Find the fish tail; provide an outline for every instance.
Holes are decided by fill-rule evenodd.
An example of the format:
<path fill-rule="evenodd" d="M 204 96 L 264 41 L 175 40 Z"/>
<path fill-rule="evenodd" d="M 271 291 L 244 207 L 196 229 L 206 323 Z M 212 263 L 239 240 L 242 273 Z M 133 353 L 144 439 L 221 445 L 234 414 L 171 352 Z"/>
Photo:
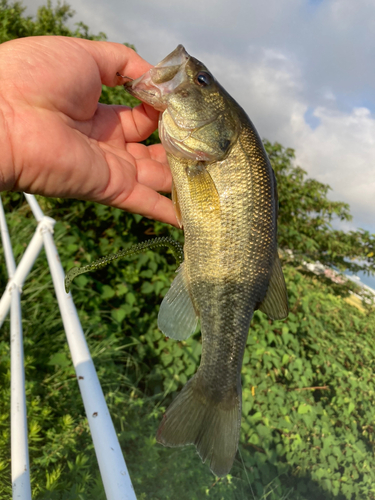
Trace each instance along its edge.
<path fill-rule="evenodd" d="M 241 421 L 241 392 L 240 383 L 223 399 L 215 402 L 213 398 L 208 398 L 203 378 L 198 370 L 196 374 L 185 386 L 167 410 L 157 432 L 157 441 L 165 446 L 174 447 L 190 444 L 194 444 L 203 462 L 208 460 L 211 471 L 218 477 L 228 474 L 233 464 L 238 446 Z"/>

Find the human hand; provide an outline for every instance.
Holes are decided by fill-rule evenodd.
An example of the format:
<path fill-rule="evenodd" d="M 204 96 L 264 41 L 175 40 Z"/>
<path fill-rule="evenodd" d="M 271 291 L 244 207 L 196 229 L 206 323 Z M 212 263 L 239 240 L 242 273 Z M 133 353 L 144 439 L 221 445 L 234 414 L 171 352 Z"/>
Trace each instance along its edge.
<path fill-rule="evenodd" d="M 157 127 L 159 112 L 144 104 L 132 109 L 122 106 L 109 106 L 98 103 L 102 84 L 113 86 L 123 83 L 122 79 L 116 76 L 117 72 L 136 78 L 147 71 L 151 66 L 131 49 L 119 44 L 64 37 L 34 37 L 14 40 L 0 45 L 0 149 L 2 153 L 0 168 L 0 190 L 14 190 L 54 197 L 78 198 L 103 203 L 178 226 L 171 201 L 157 192 L 169 192 L 171 188 L 171 176 L 164 149 L 160 144 L 147 147 L 138 143 L 148 137 Z"/>

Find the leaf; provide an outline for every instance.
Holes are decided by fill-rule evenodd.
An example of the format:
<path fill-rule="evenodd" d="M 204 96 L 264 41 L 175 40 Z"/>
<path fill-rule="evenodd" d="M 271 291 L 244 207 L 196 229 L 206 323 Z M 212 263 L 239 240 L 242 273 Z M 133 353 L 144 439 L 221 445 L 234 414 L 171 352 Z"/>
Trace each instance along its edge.
<path fill-rule="evenodd" d="M 338 463 L 335 457 L 331 455 L 329 456 L 328 457 L 328 461 L 332 470 L 335 470 L 339 468 Z"/>
<path fill-rule="evenodd" d="M 154 289 L 153 285 L 149 282 L 145 282 L 142 284 L 141 291 L 141 292 L 145 294 L 149 294 L 153 292 L 154 290 Z"/>
<path fill-rule="evenodd" d="M 132 293 L 130 292 L 126 294 L 126 301 L 131 307 L 136 301 L 136 296 Z"/>
<path fill-rule="evenodd" d="M 119 323 L 121 323 L 123 319 L 124 319 L 126 315 L 126 311 L 122 308 L 112 309 L 111 314 L 112 318 Z"/>
<path fill-rule="evenodd" d="M 116 291 L 117 296 L 121 297 L 122 296 L 128 292 L 128 288 L 124 283 L 123 285 L 122 283 L 117 286 L 117 293 Z"/>
<path fill-rule="evenodd" d="M 355 404 L 352 402 L 350 402 L 348 408 L 348 414 L 350 415 L 353 411 L 355 408 Z"/>
<path fill-rule="evenodd" d="M 50 358 L 47 365 L 55 365 L 60 367 L 64 367 L 68 366 L 72 364 L 72 362 L 67 356 L 64 352 L 60 352 L 53 354 Z"/>
<path fill-rule="evenodd" d="M 111 286 L 107 285 L 103 285 L 102 291 L 101 295 L 103 299 L 108 299 L 112 298 L 115 294 L 115 292 Z"/>
<path fill-rule="evenodd" d="M 248 400 L 250 401 L 244 401 L 242 405 L 242 412 L 244 416 L 247 416 L 251 410 L 253 406 L 253 404 L 252 400 Z"/>
<path fill-rule="evenodd" d="M 80 288 L 84 288 L 87 284 L 88 282 L 88 278 L 82 274 L 75 279 L 76 286 L 77 284 Z"/>
<path fill-rule="evenodd" d="M 284 354 L 282 358 L 282 365 L 284 365 L 288 363 L 290 358 L 289 354 Z"/>
<path fill-rule="evenodd" d="M 252 422 L 256 422 L 262 419 L 262 413 L 260 412 L 256 412 L 255 414 L 250 417 Z"/>
<path fill-rule="evenodd" d="M 298 408 L 298 414 L 304 414 L 309 413 L 312 409 L 310 405 L 306 404 L 300 404 Z"/>

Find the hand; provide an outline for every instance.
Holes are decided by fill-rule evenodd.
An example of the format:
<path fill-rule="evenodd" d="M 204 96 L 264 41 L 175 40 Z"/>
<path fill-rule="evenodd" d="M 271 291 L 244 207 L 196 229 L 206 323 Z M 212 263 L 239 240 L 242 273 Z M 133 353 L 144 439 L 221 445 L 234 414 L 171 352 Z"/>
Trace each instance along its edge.
<path fill-rule="evenodd" d="M 157 191 L 169 192 L 171 188 L 171 175 L 162 145 L 145 146 L 138 143 L 148 137 L 157 127 L 159 112 L 144 104 L 132 109 L 122 106 L 110 106 L 98 104 L 102 84 L 113 86 L 123 83 L 117 72 L 135 78 L 147 71 L 151 66 L 131 49 L 119 44 L 64 37 L 45 37 L 20 38 L 0 45 L 0 149 L 2 153 L 0 168 L 0 190 L 14 190 L 54 197 L 69 197 L 95 201 L 177 225 L 172 202 Z"/>

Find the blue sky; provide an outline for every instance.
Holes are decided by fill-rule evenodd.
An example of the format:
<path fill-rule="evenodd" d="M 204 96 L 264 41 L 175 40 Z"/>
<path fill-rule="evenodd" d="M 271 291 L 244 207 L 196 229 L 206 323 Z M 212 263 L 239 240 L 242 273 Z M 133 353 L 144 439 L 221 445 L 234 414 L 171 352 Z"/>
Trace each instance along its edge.
<path fill-rule="evenodd" d="M 111 41 L 133 43 L 144 58 L 155 65 L 181 42 L 188 52 L 204 62 L 220 82 L 246 110 L 261 136 L 295 149 L 297 162 L 312 177 L 332 186 L 331 199 L 349 202 L 354 222 L 345 225 L 346 229 L 362 227 L 375 233 L 375 2 L 371 0 L 271 0 L 262 3 L 257 0 L 192 0 L 187 1 L 157 0 L 128 1 L 120 0 L 70 0 L 70 4 L 77 13 L 72 22 L 84 21 L 94 33 L 104 31 Z M 42 0 L 29 0 L 24 2 L 32 15 Z"/>

